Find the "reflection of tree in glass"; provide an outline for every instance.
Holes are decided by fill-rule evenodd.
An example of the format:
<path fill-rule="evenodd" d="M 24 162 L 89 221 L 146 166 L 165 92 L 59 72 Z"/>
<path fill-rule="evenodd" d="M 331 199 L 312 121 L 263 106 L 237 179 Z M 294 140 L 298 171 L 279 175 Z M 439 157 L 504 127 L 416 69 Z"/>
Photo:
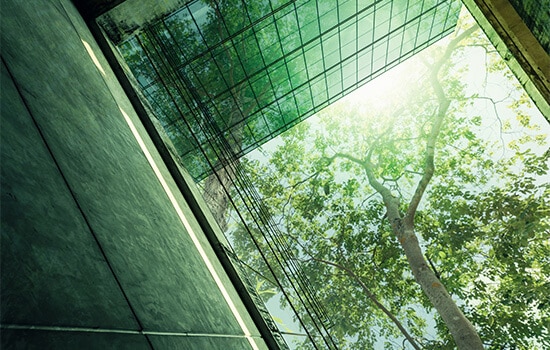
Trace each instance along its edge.
<path fill-rule="evenodd" d="M 183 164 L 196 179 L 201 179 L 212 172 L 198 144 L 203 147 L 208 159 L 218 171 L 222 184 L 212 175 L 205 182 L 206 196 L 223 229 L 227 200 L 222 187 L 228 185 L 227 175 L 214 149 L 221 146 L 210 147 L 208 143 L 216 139 L 216 133 L 223 135 L 226 146 L 238 157 L 257 145 L 292 125 L 291 115 L 295 115 L 296 103 L 301 103 L 288 93 L 291 89 L 291 75 L 297 81 L 304 81 L 305 71 L 292 72 L 294 65 L 286 65 L 282 50 L 294 50 L 299 46 L 300 40 L 293 6 L 289 3 L 277 8 L 266 2 L 245 2 L 237 0 L 220 1 L 195 1 L 148 28 L 119 46 L 127 62 L 171 141 Z M 209 126 L 217 130 L 204 131 L 207 116 L 212 117 Z M 188 129 L 183 118 L 190 124 L 193 134 Z M 200 109 L 207 108 L 208 116 Z"/>
<path fill-rule="evenodd" d="M 292 41 L 299 42 L 298 31 L 286 22 L 291 16 L 279 19 L 276 26 L 271 16 L 262 20 L 252 28 L 251 23 L 260 19 L 272 9 L 268 3 L 260 2 L 244 7 L 243 1 L 232 1 L 206 2 L 196 1 L 171 15 L 121 46 L 127 61 L 145 90 L 184 160 L 195 157 L 199 154 L 196 145 L 183 145 L 181 140 L 190 140 L 189 135 L 178 124 L 179 116 L 173 111 L 174 103 L 166 103 L 166 99 L 179 99 L 178 93 L 184 92 L 190 101 L 176 101 L 184 114 L 190 113 L 194 104 L 200 103 L 207 107 L 235 153 L 240 153 L 270 134 L 286 126 L 277 100 L 284 92 L 289 90 L 289 74 L 283 61 L 280 40 L 284 39 L 284 44 L 289 46 Z M 188 94 L 190 88 L 195 90 L 198 101 Z M 192 175 L 204 176 L 204 169 L 195 173 L 191 167 Z M 153 60 L 156 72 L 150 67 Z M 192 104 L 190 109 L 185 102 Z M 168 86 L 168 90 L 159 85 Z"/>

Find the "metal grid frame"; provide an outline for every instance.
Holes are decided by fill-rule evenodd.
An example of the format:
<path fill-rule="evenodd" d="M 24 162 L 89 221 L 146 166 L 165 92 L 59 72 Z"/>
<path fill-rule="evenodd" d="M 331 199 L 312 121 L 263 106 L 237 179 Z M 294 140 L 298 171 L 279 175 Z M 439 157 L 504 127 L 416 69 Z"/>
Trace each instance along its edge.
<path fill-rule="evenodd" d="M 378 0 L 372 1 L 350 0 L 272 0 L 268 2 L 236 1 L 240 6 L 224 7 L 218 4 L 213 7 L 200 0 L 195 0 L 118 46 L 125 57 L 139 54 L 140 60 L 128 59 L 129 64 L 156 114 L 172 140 L 184 164 L 195 179 L 200 180 L 211 172 L 198 148 L 205 145 L 208 135 L 202 135 L 196 145 L 180 117 L 193 112 L 171 97 L 169 92 L 178 83 L 168 81 L 155 73 L 172 71 L 186 76 L 197 91 L 201 102 L 209 108 L 223 135 L 233 147 L 238 158 L 337 100 L 451 32 L 455 26 L 461 4 L 455 0 Z M 162 47 L 152 47 L 152 35 L 163 43 Z"/>

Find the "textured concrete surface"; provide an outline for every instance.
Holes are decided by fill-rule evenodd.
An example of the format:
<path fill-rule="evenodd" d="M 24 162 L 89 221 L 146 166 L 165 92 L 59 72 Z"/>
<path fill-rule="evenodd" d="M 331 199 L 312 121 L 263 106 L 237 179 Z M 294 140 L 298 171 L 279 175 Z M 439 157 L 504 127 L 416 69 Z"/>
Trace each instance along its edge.
<path fill-rule="evenodd" d="M 84 23 L 69 0 L 31 1 L 7 0 L 1 6 L 2 65 L 1 108 L 1 264 L 1 336 L 2 348 L 102 349 L 106 348 L 205 349 L 246 349 L 250 346 L 228 305 L 150 164 L 151 160 L 158 164 L 159 171 L 205 251 L 252 334 L 258 332 L 216 258 L 186 203 L 174 184 Z M 120 110 L 125 112 L 151 152 L 151 158 L 147 159 Z M 160 332 L 167 335 L 120 334 L 113 330 Z M 48 331 L 35 328 L 55 325 L 59 329 Z M 78 327 L 93 329 L 86 333 L 78 332 Z M 199 337 L 187 337 L 185 333 L 204 334 Z M 261 339 L 256 339 L 261 348 L 265 348 Z"/>
<path fill-rule="evenodd" d="M 2 142 L 1 193 L 1 256 L 2 260 L 1 281 L 2 323 L 6 322 L 18 324 L 41 324 L 85 326 L 120 327 L 135 329 L 137 325 L 100 251 L 65 182 L 16 89 L 2 63 L 1 79 L 2 95 L 2 117 L 1 138 Z M 51 318 L 55 314 L 55 323 Z"/>

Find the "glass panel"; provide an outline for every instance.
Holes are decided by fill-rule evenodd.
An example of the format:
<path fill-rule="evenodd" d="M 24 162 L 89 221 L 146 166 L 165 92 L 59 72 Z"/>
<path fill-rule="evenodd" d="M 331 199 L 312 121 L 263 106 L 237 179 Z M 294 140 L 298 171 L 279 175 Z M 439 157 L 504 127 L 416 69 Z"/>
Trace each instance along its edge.
<path fill-rule="evenodd" d="M 352 23 L 341 29 L 340 34 L 340 38 L 342 54 L 342 58 L 344 59 L 356 53 L 356 44 L 357 32 L 355 23 Z"/>
<path fill-rule="evenodd" d="M 262 54 L 266 65 L 268 65 L 282 57 L 282 53 L 276 30 L 275 26 L 273 22 L 272 22 L 267 25 L 259 32 L 258 31 L 256 35 L 260 48 Z M 271 17 L 270 21 L 273 19 Z"/>
<path fill-rule="evenodd" d="M 256 37 L 260 46 L 263 52 L 264 48 L 276 45 L 280 45 L 279 44 L 276 28 L 274 22 L 272 22 L 273 18 L 271 17 L 268 22 L 265 22 L 265 24 L 260 31 L 256 31 Z"/>
<path fill-rule="evenodd" d="M 296 85 L 295 86 L 295 82 L 302 80 L 307 80 L 307 74 L 305 62 L 304 57 L 301 52 L 292 55 L 292 57 L 287 58 L 287 64 L 290 74 L 290 79 L 292 83 L 292 86 L 296 87 L 300 84 Z"/>
<path fill-rule="evenodd" d="M 293 92 L 284 98 L 279 100 L 279 104 L 281 109 L 281 112 L 285 122 L 285 125 L 288 125 L 295 121 L 299 116 L 299 111 L 298 111 L 296 102 Z"/>
<path fill-rule="evenodd" d="M 235 41 L 235 47 L 243 65 L 244 65 L 244 69 L 248 76 L 255 74 L 259 70 L 263 68 L 263 64 L 262 57 L 255 39 L 251 31 L 248 31 L 240 35 L 239 35 Z"/>
<path fill-rule="evenodd" d="M 287 54 L 299 47 L 301 43 L 299 29 L 295 14 L 296 13 L 292 12 L 287 15 L 277 20 L 277 23 L 281 40 L 281 45 L 285 54 Z"/>
<path fill-rule="evenodd" d="M 320 40 L 316 40 L 316 41 L 309 45 L 305 49 L 305 58 L 309 76 L 310 79 L 323 72 L 324 68 L 322 58 L 323 60 L 322 51 L 320 45 Z"/>
<path fill-rule="evenodd" d="M 316 106 L 318 106 L 322 104 L 326 101 L 328 100 L 328 93 L 326 81 L 326 77 L 324 75 L 320 77 L 311 82 L 311 92 L 314 97 L 314 102 Z"/>
<path fill-rule="evenodd" d="M 387 42 L 384 41 L 377 43 L 374 47 L 373 62 L 377 62 L 381 61 L 384 62 L 387 55 Z M 374 69 L 375 72 L 378 69 Z"/>
<path fill-rule="evenodd" d="M 359 49 L 366 47 L 372 44 L 373 40 L 374 20 L 374 16 L 371 14 L 363 17 L 359 20 L 357 25 L 359 38 L 358 39 L 358 43 Z"/>
<path fill-rule="evenodd" d="M 245 78 L 244 72 L 236 52 L 232 46 L 225 46 L 217 50 L 214 57 L 215 63 L 219 68 L 222 75 L 227 83 L 231 87 L 235 85 Z"/>
<path fill-rule="evenodd" d="M 316 79 L 312 81 L 310 85 L 312 94 L 316 96 L 321 96 L 322 94 L 326 98 L 328 97 L 327 93 L 327 89 L 326 80 L 324 76 Z"/>
<path fill-rule="evenodd" d="M 392 23 L 396 22 L 401 24 L 405 22 L 406 18 L 405 17 L 407 12 L 408 4 L 409 1 L 405 0 L 396 0 L 391 3 L 392 8 L 393 6 L 391 18 Z M 395 27 L 394 23 L 392 26 Z"/>
<path fill-rule="evenodd" d="M 424 16 L 419 20 L 421 20 L 418 31 L 416 35 L 416 43 L 420 44 L 425 42 L 429 39 L 430 27 L 428 27 L 428 22 Z"/>
<path fill-rule="evenodd" d="M 298 20 L 300 28 L 303 43 L 309 42 L 310 40 L 319 36 L 320 32 L 317 14 L 317 9 L 315 1 L 310 1 L 305 3 L 297 8 Z"/>
<path fill-rule="evenodd" d="M 189 11 L 202 37 L 208 46 L 212 47 L 216 43 L 228 36 L 226 29 L 220 21 L 211 21 L 210 18 L 214 16 L 214 10 L 207 4 L 202 1 L 191 2 L 189 6 Z"/>
<path fill-rule="evenodd" d="M 295 96 L 298 108 L 300 115 L 302 115 L 306 114 L 313 109 L 313 106 L 309 89 L 308 85 L 304 87 L 300 88 L 295 91 Z"/>
<path fill-rule="evenodd" d="M 271 10 L 269 5 L 270 4 L 264 1 L 249 1 L 251 2 L 247 2 L 246 6 L 248 14 L 249 17 L 251 22 L 253 23 L 257 21 L 261 18 L 268 14 Z"/>
<path fill-rule="evenodd" d="M 338 96 L 342 93 L 342 81 L 341 70 L 339 69 L 332 69 L 327 75 L 327 79 L 329 90 L 329 98 L 334 98 Z"/>
<path fill-rule="evenodd" d="M 269 73 L 271 80 L 276 92 L 277 92 L 277 96 L 281 96 L 283 91 L 290 91 L 290 81 L 287 72 L 287 68 L 285 64 L 280 64 L 279 66 L 273 67 L 269 69 Z"/>
<path fill-rule="evenodd" d="M 338 16 L 337 7 L 334 1 L 323 1 L 322 3 L 325 8 L 329 6 L 326 12 L 320 16 L 321 32 L 325 32 L 334 27 L 338 24 Z M 322 6 L 320 4 L 320 13 Z"/>
<path fill-rule="evenodd" d="M 188 9 L 191 15 L 198 26 L 201 27 L 209 23 L 208 17 L 210 13 L 214 10 L 204 1 L 200 1 L 195 1 L 188 5 Z"/>
<path fill-rule="evenodd" d="M 412 1 L 407 8 L 407 21 L 409 21 L 416 18 L 421 14 L 423 5 L 423 1 Z"/>
<path fill-rule="evenodd" d="M 325 57 L 325 67 L 327 68 L 331 67 L 340 62 L 340 49 L 338 33 L 335 34 L 337 35 L 333 35 L 325 39 L 323 36 L 323 53 Z"/>
<path fill-rule="evenodd" d="M 247 123 L 248 126 L 252 132 L 252 136 L 253 135 L 255 139 L 260 139 L 264 135 L 269 134 L 269 129 L 267 124 L 261 113 L 257 113 L 257 114 L 248 118 Z"/>
<path fill-rule="evenodd" d="M 246 125 L 243 134 L 243 142 L 241 147 L 246 150 L 250 150 L 253 149 L 253 148 L 256 143 L 255 136 L 254 138 L 255 133 L 251 127 L 247 123 Z"/>
<path fill-rule="evenodd" d="M 317 107 L 323 105 L 328 99 L 326 91 L 315 95 L 314 93 L 313 99 L 314 105 Z"/>
<path fill-rule="evenodd" d="M 276 0 L 238 1 L 229 6 L 224 2 L 216 2 L 218 13 L 204 0 L 190 3 L 161 21 L 138 32 L 139 39 L 131 38 L 119 47 L 138 82 L 144 89 L 147 99 L 164 125 L 172 125 L 167 131 L 177 142 L 178 149 L 187 154 L 198 147 L 189 140 L 190 131 L 186 134 L 175 129 L 173 124 L 182 118 L 180 110 L 193 122 L 191 129 L 206 147 L 207 141 L 212 136 L 202 131 L 200 121 L 205 119 L 193 98 L 207 107 L 227 138 L 234 141 L 241 138 L 236 133 L 248 133 L 242 144 L 243 152 L 254 148 L 258 139 L 266 140 L 277 135 L 279 131 L 303 119 L 316 110 L 355 88 L 358 82 L 364 82 L 393 64 L 439 38 L 456 23 L 460 5 L 460 1 L 384 0 L 373 1 L 351 0 Z M 197 163 L 196 170 L 190 170 L 195 176 L 206 169 L 197 160 L 201 153 L 193 153 L 192 161 Z M 255 116 L 250 127 L 238 126 L 244 117 Z M 324 32 L 322 41 L 320 37 L 321 27 Z M 194 111 L 188 111 L 187 102 Z"/>
<path fill-rule="evenodd" d="M 278 109 L 278 105 L 276 103 L 272 105 L 270 109 L 266 110 L 264 117 L 267 123 L 268 129 L 269 127 L 270 134 L 273 133 L 277 132 L 284 128 L 285 125 L 284 120 L 281 116 L 281 115 Z"/>
<path fill-rule="evenodd" d="M 243 27 L 250 25 L 247 9 L 242 1 L 228 3 L 226 2 L 217 2 L 217 8 L 223 17 L 223 21 L 217 21 L 218 28 L 218 32 L 221 32 L 221 26 L 224 25 L 229 35 L 233 35 L 240 31 Z"/>
<path fill-rule="evenodd" d="M 402 42 L 403 38 L 403 30 L 400 30 L 396 32 L 391 34 L 390 36 L 388 48 L 388 57 L 387 61 L 392 62 L 398 59 L 401 51 Z"/>
<path fill-rule="evenodd" d="M 343 85 L 343 90 L 347 90 L 353 86 L 356 82 L 356 61 L 354 60 L 348 60 L 343 66 L 343 78 L 344 76 Z"/>
<path fill-rule="evenodd" d="M 286 5 L 290 2 L 293 2 L 290 0 L 269 0 L 271 3 L 272 9 L 276 10 Z M 288 7 L 292 7 L 290 6 L 285 6 Z"/>
<path fill-rule="evenodd" d="M 266 79 L 261 79 L 263 80 L 258 80 L 252 83 L 252 87 L 254 91 L 256 97 L 258 101 L 258 107 L 261 108 L 265 106 L 265 105 L 269 103 L 265 97 L 271 89 L 270 82 Z"/>
<path fill-rule="evenodd" d="M 340 23 L 356 14 L 356 0 L 339 0 L 339 21 Z"/>
<path fill-rule="evenodd" d="M 392 7 L 390 2 L 385 2 L 383 3 L 378 3 L 375 7 L 374 12 L 377 25 L 384 22 L 389 21 L 391 17 L 391 9 Z"/>
<path fill-rule="evenodd" d="M 249 82 L 248 84 L 243 83 L 235 93 L 237 94 L 236 102 L 242 107 L 244 113 L 249 114 L 253 113 L 260 109 L 260 104 L 258 101 L 259 97 Z"/>
<path fill-rule="evenodd" d="M 380 40 L 382 38 L 388 35 L 390 28 L 390 21 L 391 20 L 387 19 L 383 21 L 380 21 L 380 17 L 376 16 L 376 20 L 374 37 L 374 41 Z"/>
<path fill-rule="evenodd" d="M 362 81 L 370 76 L 372 71 L 372 51 L 370 50 L 365 50 L 365 51 L 359 54 L 358 63 L 358 81 Z"/>
<path fill-rule="evenodd" d="M 193 54 L 207 49 L 206 45 L 203 40 L 199 30 L 196 26 L 194 21 L 187 8 L 183 8 L 183 9 L 175 13 L 165 20 L 166 26 L 170 31 L 173 39 L 180 49 L 184 54 L 189 53 L 189 55 L 186 55 L 187 60 L 191 59 Z"/>
<path fill-rule="evenodd" d="M 402 54 L 406 54 L 410 52 L 414 49 L 414 47 L 416 40 L 415 34 L 418 27 L 418 19 L 406 26 L 403 37 L 404 36 L 401 50 Z"/>

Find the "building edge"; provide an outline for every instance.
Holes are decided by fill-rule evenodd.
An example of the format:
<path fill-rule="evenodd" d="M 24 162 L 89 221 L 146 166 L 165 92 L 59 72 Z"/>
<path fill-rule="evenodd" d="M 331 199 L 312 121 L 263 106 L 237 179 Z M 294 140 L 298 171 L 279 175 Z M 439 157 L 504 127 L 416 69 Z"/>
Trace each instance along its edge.
<path fill-rule="evenodd" d="M 550 122 L 550 57 L 526 25 L 508 0 L 463 0 L 463 3 L 485 33 L 533 101 L 548 122 Z"/>

